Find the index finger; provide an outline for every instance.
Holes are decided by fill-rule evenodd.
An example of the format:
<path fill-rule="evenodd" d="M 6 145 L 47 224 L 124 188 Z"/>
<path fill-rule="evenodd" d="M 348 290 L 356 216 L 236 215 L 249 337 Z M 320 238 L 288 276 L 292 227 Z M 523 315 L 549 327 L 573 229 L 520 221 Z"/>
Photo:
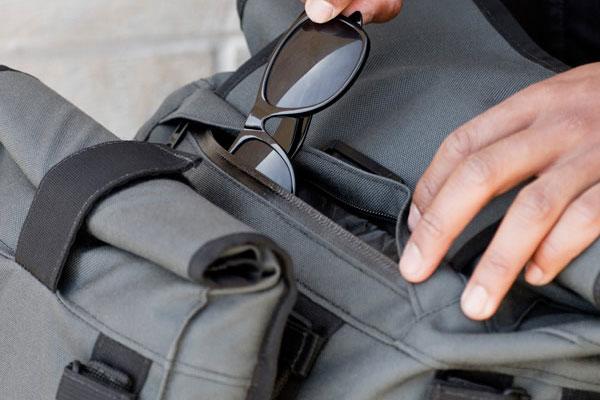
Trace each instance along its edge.
<path fill-rule="evenodd" d="M 312 21 L 319 23 L 323 23 L 332 19 L 338 15 L 354 1 L 352 0 L 305 0 L 305 9 L 308 16 Z"/>
<path fill-rule="evenodd" d="M 512 134 L 527 128 L 534 120 L 535 105 L 539 103 L 540 98 L 538 87 L 534 85 L 500 103 L 472 119 L 455 130 L 444 140 L 429 166 L 417 183 L 413 197 L 413 204 L 408 226 L 412 229 L 418 220 L 416 213 L 422 213 L 429 206 L 453 171 L 467 158 L 472 154 Z"/>
<path fill-rule="evenodd" d="M 475 216 L 491 198 L 531 176 L 551 162 L 561 147 L 557 146 L 544 152 L 531 150 L 547 135 L 545 130 L 525 130 L 500 141 L 476 153 L 460 164 L 442 187 L 414 229 L 400 261 L 400 271 L 406 279 L 413 282 L 419 282 L 425 280 L 434 272 L 455 239 Z"/>

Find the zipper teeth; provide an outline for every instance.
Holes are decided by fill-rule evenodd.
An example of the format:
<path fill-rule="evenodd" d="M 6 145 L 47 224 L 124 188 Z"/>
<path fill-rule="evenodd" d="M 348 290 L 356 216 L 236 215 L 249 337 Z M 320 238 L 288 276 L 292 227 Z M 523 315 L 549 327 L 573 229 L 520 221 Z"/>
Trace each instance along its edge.
<path fill-rule="evenodd" d="M 318 223 L 327 227 L 337 236 L 346 240 L 351 246 L 357 252 L 383 265 L 385 271 L 395 270 L 395 262 L 386 256 L 370 246 L 334 222 L 330 219 L 307 204 L 297 197 L 274 184 L 269 184 L 255 176 L 247 170 L 243 169 L 246 173 L 251 178 L 285 201 L 291 204 L 306 214 L 310 218 Z M 215 155 L 234 168 L 239 168 L 221 154 L 218 153 Z M 202 149 L 196 138 L 194 142 Z M 215 166 L 217 169 L 222 170 L 222 167 Z M 206 154 L 204 154 L 209 160 L 211 158 Z M 203 153 L 205 151 L 199 150 Z"/>
<path fill-rule="evenodd" d="M 330 196 L 340 202 L 348 206 L 367 214 L 375 216 L 382 217 L 391 221 L 396 221 L 398 217 L 395 217 L 391 214 L 379 211 L 376 211 L 362 207 L 339 197 L 317 184 L 312 182 L 309 182 L 313 185 L 318 189 L 324 192 L 325 194 Z"/>
<path fill-rule="evenodd" d="M 292 194 L 278 187 L 274 187 L 268 186 L 270 190 L 302 211 L 305 211 L 308 216 L 319 223 L 324 223 L 339 236 L 341 236 L 351 244 L 356 244 L 355 250 L 366 256 L 381 262 L 386 265 L 386 270 L 389 270 L 388 265 L 396 264 L 383 254 L 356 237 L 351 233 L 344 229 L 324 215 L 315 210 L 300 199 Z M 309 211 L 314 210 L 314 213 Z"/>

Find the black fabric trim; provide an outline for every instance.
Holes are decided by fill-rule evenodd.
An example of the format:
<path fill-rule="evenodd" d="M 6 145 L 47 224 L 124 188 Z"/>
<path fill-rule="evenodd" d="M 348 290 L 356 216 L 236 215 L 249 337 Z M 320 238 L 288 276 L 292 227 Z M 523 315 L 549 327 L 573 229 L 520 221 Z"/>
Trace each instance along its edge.
<path fill-rule="evenodd" d="M 14 259 L 53 292 L 57 290 L 62 271 L 79 230 L 86 217 L 98 200 L 107 195 L 112 191 L 133 181 L 152 177 L 177 175 L 193 166 L 197 160 L 187 158 L 164 146 L 143 142 L 118 141 L 104 143 L 84 149 L 64 159 L 48 171 L 40 183 L 20 234 Z"/>
<path fill-rule="evenodd" d="M 292 262 L 290 258 L 282 249 L 275 253 L 280 261 L 282 272 L 282 281 L 285 286 L 285 289 L 274 311 L 271 319 L 268 325 L 268 332 L 263 339 L 258 355 L 258 361 L 256 365 L 246 399 L 249 400 L 262 400 L 271 398 L 276 377 L 277 371 L 277 362 L 281 344 L 282 337 L 286 323 L 297 297 L 297 290 L 292 273 Z"/>
<path fill-rule="evenodd" d="M 468 270 L 475 258 L 482 254 L 493 238 L 502 220 L 498 220 L 485 228 L 470 239 L 460 248 L 448 262 L 453 269 L 459 272 L 470 274 L 471 271 Z"/>
<path fill-rule="evenodd" d="M 364 154 L 343 142 L 338 140 L 334 140 L 329 144 L 325 150 L 326 153 L 370 173 L 384 177 L 405 184 L 404 180 L 402 178 Z"/>
<path fill-rule="evenodd" d="M 56 400 L 136 400 L 137 396 L 118 387 L 113 386 L 102 380 L 97 379 L 93 370 L 88 370 L 85 365 L 78 362 L 74 362 L 65 368 L 57 391 Z"/>
<path fill-rule="evenodd" d="M 500 0 L 473 0 L 484 16 L 491 24 L 517 52 L 526 58 L 556 73 L 563 72 L 571 68 L 552 56 L 535 43 L 527 33 L 521 26 L 506 7 Z"/>
<path fill-rule="evenodd" d="M 562 393 L 561 400 L 600 400 L 600 393 L 596 392 L 585 391 L 565 388 L 563 388 Z"/>
<path fill-rule="evenodd" d="M 92 356 L 92 360 L 101 362 L 126 374 L 131 380 L 131 392 L 137 395 L 140 393 L 146 381 L 152 362 L 138 353 L 102 334 L 100 334 L 95 344 Z"/>
<path fill-rule="evenodd" d="M 136 400 L 141 392 L 147 378 L 152 362 L 134 351 L 104 335 L 100 334 L 96 341 L 91 359 L 87 365 L 75 360 L 65 368 L 58 388 L 56 400 Z"/>
<path fill-rule="evenodd" d="M 192 257 L 188 269 L 188 275 L 193 281 L 201 283 L 209 287 L 226 287 L 228 288 L 250 286 L 257 283 L 263 276 L 262 272 L 263 266 L 260 259 L 258 259 L 259 255 L 251 254 L 232 255 L 229 257 L 229 263 L 243 268 L 240 272 L 245 276 L 240 276 L 234 272 L 239 268 L 235 268 L 232 276 L 221 276 L 216 282 L 210 278 L 210 267 L 217 264 L 220 269 L 227 265 L 228 260 L 221 258 L 224 252 L 239 246 L 251 246 L 256 247 L 259 252 L 267 250 L 274 251 L 280 251 L 278 246 L 270 239 L 262 234 L 249 232 L 241 232 L 228 235 L 209 241 L 196 251 Z"/>
<path fill-rule="evenodd" d="M 4 65 L 0 65 L 0 72 L 5 71 L 16 71 L 11 68 Z"/>
<path fill-rule="evenodd" d="M 278 374 L 275 386 L 274 400 L 291 400 L 296 398 L 303 382 L 309 375 L 320 354 L 329 340 L 341 327 L 344 323 L 340 318 L 314 302 L 306 296 L 300 293 L 293 311 L 288 320 L 284 333 L 278 363 Z"/>
<path fill-rule="evenodd" d="M 268 62 L 277 44 L 281 38 L 281 35 L 271 42 L 250 58 L 222 83 L 215 91 L 216 94 L 225 99 L 233 89 L 252 73 Z"/>

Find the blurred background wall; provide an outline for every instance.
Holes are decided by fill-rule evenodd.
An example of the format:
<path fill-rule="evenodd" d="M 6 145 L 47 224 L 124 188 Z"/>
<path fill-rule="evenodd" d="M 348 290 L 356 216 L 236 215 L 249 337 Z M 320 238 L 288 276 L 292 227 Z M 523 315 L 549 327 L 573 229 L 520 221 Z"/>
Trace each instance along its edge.
<path fill-rule="evenodd" d="M 142 123 L 150 116 L 169 93 L 184 84 L 215 72 L 234 69 L 248 57 L 246 45 L 241 33 L 234 0 L 0 0 L 0 63 L 32 74 L 75 104 L 120 137 L 131 138 Z"/>

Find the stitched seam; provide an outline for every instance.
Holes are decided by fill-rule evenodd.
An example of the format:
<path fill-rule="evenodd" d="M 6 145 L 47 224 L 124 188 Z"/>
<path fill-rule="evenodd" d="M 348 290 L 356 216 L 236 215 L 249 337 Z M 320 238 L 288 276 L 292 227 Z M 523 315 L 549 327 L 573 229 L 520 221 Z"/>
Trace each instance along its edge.
<path fill-rule="evenodd" d="M 199 374 L 195 374 L 188 372 L 186 372 L 176 368 L 171 371 L 177 375 L 181 375 L 202 380 L 204 380 L 216 383 L 223 385 L 232 387 L 247 388 L 249 387 L 249 382 L 248 384 L 228 382 L 224 382 L 216 379 Z M 163 365 L 160 367 L 164 369 Z"/>
<path fill-rule="evenodd" d="M 155 121 L 145 134 L 146 140 L 154 129 L 165 121 L 169 115 L 173 113 L 180 108 L 183 103 L 200 89 L 203 89 L 196 82 L 192 82 L 193 86 L 196 88 L 188 94 L 183 97 L 183 99 L 160 115 L 156 114 L 153 120 Z"/>
<path fill-rule="evenodd" d="M 595 383 L 581 380 L 565 375 L 549 371 L 542 370 L 529 367 L 516 367 L 508 366 L 505 368 L 512 368 L 527 371 L 540 372 L 549 375 L 555 376 L 574 381 L 574 382 L 590 384 L 595 386 L 599 386 Z M 444 365 L 448 365 L 448 363 L 431 356 L 428 354 L 421 351 L 404 341 L 402 341 L 403 344 L 421 354 L 432 359 L 432 360 Z M 576 336 L 579 339 L 600 348 L 600 344 L 596 343 L 571 332 L 561 329 L 553 328 L 559 331 Z M 463 364 L 458 364 L 457 367 L 471 367 L 477 369 L 477 368 L 481 369 L 481 365 Z M 583 348 L 580 344 L 569 340 L 563 337 L 556 335 L 559 338 L 578 347 Z M 553 334 L 543 329 L 539 330 L 531 330 L 534 332 L 548 334 Z M 457 302 L 447 304 L 444 308 L 450 307 Z M 428 314 L 432 315 L 443 310 L 439 309 L 434 312 Z M 400 340 L 405 337 L 405 334 Z"/>
<path fill-rule="evenodd" d="M 432 316 L 449 308 L 455 305 L 460 303 L 460 297 L 458 297 L 445 304 L 418 316 L 415 320 L 410 323 L 405 327 L 404 332 L 399 338 L 398 340 L 403 341 L 410 333 L 415 326 L 424 319 L 430 316 Z"/>
<path fill-rule="evenodd" d="M 600 387 L 599 383 L 592 381 L 592 382 L 565 375 L 555 372 L 548 371 L 529 367 L 524 367 L 508 366 L 504 369 L 513 369 L 517 370 L 530 371 L 540 373 L 547 375 L 554 376 L 569 380 L 574 382 L 587 384 L 596 387 Z M 529 379 L 536 379 L 532 378 L 526 377 Z M 539 381 L 544 382 L 543 379 Z"/>
<path fill-rule="evenodd" d="M 118 336 L 128 340 L 154 356 L 153 362 L 157 362 L 164 370 L 165 364 L 169 362 L 163 355 L 141 343 L 135 339 L 121 333 L 107 325 L 92 314 L 77 304 L 71 302 L 67 305 L 66 300 L 60 296 L 56 296 L 57 300 L 63 307 L 67 311 L 79 320 L 81 321 L 95 330 L 100 330 L 99 328 L 91 324 L 72 310 L 72 308 L 77 309 L 77 311 L 91 319 L 104 329 L 113 332 Z M 200 373 L 204 372 L 222 377 L 229 380 L 249 381 L 251 378 L 231 375 L 218 371 L 213 370 L 200 366 L 191 364 L 181 361 L 176 361 L 172 363 L 177 371 L 177 365 L 188 367 L 199 372 L 198 377 L 205 377 Z M 229 386 L 230 382 L 221 382 Z"/>
<path fill-rule="evenodd" d="M 557 333 L 563 333 L 567 335 L 571 335 L 582 341 L 594 346 L 600 348 L 600 343 L 584 337 L 576 333 L 567 330 L 563 328 L 558 328 L 541 328 L 535 331 L 555 336 L 561 338 L 561 339 L 582 347 L 581 344 L 578 343 L 561 336 Z M 556 333 L 552 332 L 552 330 L 559 331 Z"/>
<path fill-rule="evenodd" d="M 165 147 L 166 146 L 154 144 L 154 146 L 166 154 L 170 156 L 174 156 L 179 159 L 187 162 L 188 163 L 193 164 L 195 161 L 195 159 L 186 157 L 186 156 L 176 151 L 170 150 Z M 138 143 L 145 143 L 143 142 L 135 142 Z"/>
<path fill-rule="evenodd" d="M 396 351 L 415 361 L 432 369 L 447 368 L 448 364 L 432 357 L 427 354 L 404 342 L 395 339 L 386 333 L 356 317 L 351 313 L 345 310 L 345 308 L 340 306 L 328 299 L 313 290 L 300 280 L 297 279 L 297 283 L 304 290 L 312 294 L 328 305 L 339 310 L 353 318 L 365 327 L 371 329 L 390 341 L 387 342 L 371 334 L 356 324 L 347 320 L 340 316 L 346 324 L 364 335 L 378 342 L 379 343 L 392 348 Z M 410 349 L 411 349 L 414 354 L 422 355 L 424 359 L 416 357 L 402 349 L 399 344 L 401 344 Z M 439 365 L 432 365 L 427 359 L 431 360 Z"/>
<path fill-rule="evenodd" d="M 0 255 L 1 255 L 6 258 L 12 260 L 14 260 L 14 249 L 1 239 L 0 240 L 0 244 L 1 244 L 5 247 L 4 249 L 0 248 Z"/>
<path fill-rule="evenodd" d="M 230 129 L 242 129 L 242 126 L 237 126 L 233 124 L 226 125 L 220 122 L 219 123 L 212 121 L 208 121 L 207 119 L 201 118 L 188 112 L 183 111 L 182 112 L 180 108 L 175 110 L 171 113 L 166 116 L 163 120 L 159 121 L 159 124 L 162 124 L 176 118 L 182 118 L 208 125 L 220 127 L 224 127 Z M 239 113 L 237 109 L 234 110 Z"/>
<path fill-rule="evenodd" d="M 306 332 L 303 332 L 302 335 L 302 340 L 299 351 L 298 350 L 291 364 L 292 367 L 295 366 L 298 361 L 300 357 L 303 352 L 304 348 L 306 344 L 307 336 L 308 336 Z"/>
<path fill-rule="evenodd" d="M 386 181 L 388 178 L 383 177 L 363 171 L 358 168 L 354 168 L 345 164 L 346 163 L 340 162 L 338 163 L 328 158 L 323 154 L 315 149 L 307 148 L 305 152 L 320 159 L 329 164 L 343 169 L 347 172 L 355 175 L 362 180 L 368 181 L 369 183 L 373 183 L 384 186 L 394 190 L 400 189 L 405 195 L 409 196 L 409 191 L 404 185 L 393 182 Z M 374 175 L 371 177 L 361 176 L 360 174 L 367 174 Z"/>
<path fill-rule="evenodd" d="M 395 339 L 385 332 L 376 327 L 373 326 L 357 317 L 352 313 L 347 310 L 343 307 L 334 302 L 313 290 L 304 282 L 300 279 L 296 278 L 297 283 L 307 292 L 308 292 L 319 298 L 324 302 L 334 308 L 336 308 L 355 319 L 359 322 L 366 327 L 375 331 L 380 334 L 384 337 L 390 341 L 388 342 L 382 341 L 381 339 L 374 336 L 370 334 L 360 327 L 355 324 L 346 321 L 346 323 L 364 334 L 377 341 L 385 345 L 393 348 L 398 351 L 402 351 L 398 347 L 394 345 Z"/>
<path fill-rule="evenodd" d="M 381 177 L 371 174 L 369 174 L 374 176 L 365 176 L 370 173 L 358 169 L 352 170 L 342 163 L 337 163 L 331 160 L 328 160 L 325 156 L 315 152 L 315 150 L 310 149 L 304 154 L 309 154 L 320 159 L 329 165 L 330 167 L 342 169 L 346 172 L 361 180 L 363 184 L 371 185 L 376 185 L 383 188 L 385 190 L 399 191 L 406 196 L 400 202 L 400 204 L 397 204 L 398 208 L 402 209 L 410 196 L 407 191 L 403 186 L 380 180 Z M 378 208 L 375 209 L 371 208 L 372 212 L 380 213 L 391 218 L 397 219 L 398 215 L 390 214 L 383 210 Z M 335 197 L 335 195 L 329 192 L 330 191 L 319 184 L 311 181 L 311 182 L 329 195 Z M 353 205 L 356 207 L 363 208 L 357 205 Z"/>
<path fill-rule="evenodd" d="M 37 197 L 38 192 L 46 185 L 48 179 L 51 172 L 69 160 L 87 151 L 116 144 L 117 143 L 127 143 L 127 141 L 118 141 L 112 141 L 100 143 L 92 146 L 83 148 L 71 154 L 60 161 L 48 170 L 38 185 L 38 189 L 34 197 L 33 201 L 35 201 Z M 160 146 L 152 143 L 144 142 L 135 142 L 141 145 L 150 146 L 161 149 L 166 152 L 166 150 Z M 167 152 L 169 154 L 175 155 L 181 159 L 181 158 L 178 154 L 172 153 Z"/>
<path fill-rule="evenodd" d="M 116 183 L 127 180 L 129 177 L 141 174 L 142 176 L 146 174 L 162 170 L 165 168 L 161 166 L 132 172 L 128 173 L 110 181 L 108 183 L 94 191 L 91 196 L 87 199 L 79 210 L 75 218 L 76 223 L 72 224 L 68 233 L 68 237 L 72 237 L 74 233 L 79 227 L 79 220 L 83 213 L 87 212 L 87 209 L 90 203 L 97 200 L 95 196 L 102 192 Z M 63 164 L 87 151 L 103 147 L 107 147 L 119 143 L 127 143 L 123 141 L 111 141 L 101 143 L 90 147 L 84 148 L 68 156 L 53 166 L 44 176 L 41 181 L 32 201 L 32 205 L 36 203 L 40 193 L 45 189 L 50 175 L 53 171 Z M 134 142 L 142 145 L 151 146 L 169 155 L 172 155 L 181 160 L 191 162 L 191 161 L 181 155 L 174 153 L 168 151 L 161 146 L 143 142 Z M 64 263 L 65 255 L 72 243 L 68 240 L 63 246 L 60 253 L 61 267 Z M 53 270 L 49 268 L 43 277 L 46 280 L 51 277 Z M 59 275 L 52 278 L 52 286 L 55 286 Z M 26 230 L 24 226 L 21 231 L 21 235 Z M 37 276 L 36 279 L 45 285 Z"/>
<path fill-rule="evenodd" d="M 92 193 L 84 203 L 75 217 L 75 224 L 72 224 L 68 234 L 68 238 L 72 238 L 80 227 L 80 219 L 83 214 L 88 212 L 88 206 L 97 200 L 96 196 L 120 181 L 126 181 L 129 177 L 141 174 L 142 175 L 162 170 L 164 168 L 158 167 L 152 168 L 129 173 L 122 176 L 109 182 Z M 60 268 L 64 265 L 66 254 L 71 246 L 72 244 L 70 240 L 65 243 L 61 250 L 60 256 L 61 264 Z M 52 285 L 55 286 L 57 282 L 56 281 L 59 277 L 61 271 L 56 271 L 60 273 L 53 277 Z M 49 269 L 47 273 L 52 273 L 53 271 Z M 45 278 L 49 278 L 48 274 L 46 274 Z"/>
<path fill-rule="evenodd" d="M 279 210 L 271 205 L 262 198 L 246 188 L 223 171 L 211 165 L 213 170 L 249 195 L 253 197 L 262 204 L 275 212 L 285 224 L 299 232 L 310 241 L 316 244 L 338 258 L 342 260 L 356 270 L 405 299 L 409 298 L 401 286 L 395 286 L 391 284 L 382 277 L 360 267 L 354 264 L 346 258 L 343 254 L 339 254 L 332 248 L 327 247 L 323 244 L 315 240 L 299 225 L 292 221 L 288 220 L 288 217 Z M 229 161 L 220 154 L 216 155 L 229 163 Z M 256 180 L 256 178 L 251 175 L 250 176 Z M 338 232 L 336 235 L 341 236 Z"/>
<path fill-rule="evenodd" d="M 477 4 L 490 22 L 494 31 L 498 33 L 509 45 L 512 49 L 528 58 L 534 62 L 552 72 L 556 73 L 555 68 L 547 61 L 530 52 L 530 50 L 525 46 L 517 46 L 516 43 L 519 43 L 512 34 L 509 29 L 503 29 L 501 33 L 494 25 L 494 23 L 499 26 L 503 26 L 490 10 L 486 7 L 483 1 L 477 1 Z"/>

